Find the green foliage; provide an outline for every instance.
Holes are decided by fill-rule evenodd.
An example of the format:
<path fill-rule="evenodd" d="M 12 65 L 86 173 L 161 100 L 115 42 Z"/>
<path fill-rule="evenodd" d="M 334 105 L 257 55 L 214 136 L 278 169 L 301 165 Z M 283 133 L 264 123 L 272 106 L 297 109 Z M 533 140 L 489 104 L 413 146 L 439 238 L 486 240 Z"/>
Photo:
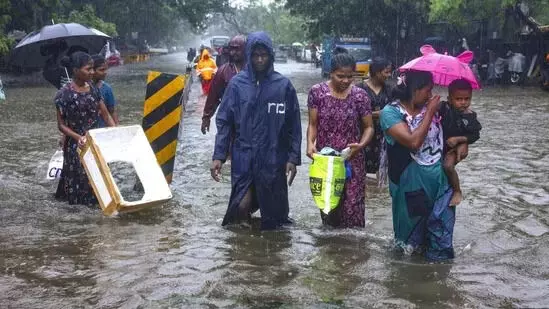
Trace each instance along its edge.
<path fill-rule="evenodd" d="M 212 27 L 209 29 L 216 29 L 222 32 L 232 34 L 247 34 L 254 31 L 267 31 L 272 37 L 273 41 L 279 44 L 290 44 L 297 41 L 301 42 L 307 38 L 305 19 L 299 15 L 293 14 L 281 5 L 273 3 L 268 6 L 264 6 L 259 4 L 252 0 L 247 6 L 227 9 L 216 18 L 212 19 Z"/>
<path fill-rule="evenodd" d="M 11 20 L 11 16 L 9 15 L 11 7 L 11 4 L 9 0 L 0 0 L 0 56 L 8 53 L 10 49 L 14 42 L 6 36 L 5 32 L 6 26 Z"/>
<path fill-rule="evenodd" d="M 536 0 L 538 1 L 533 1 L 529 2 L 531 6 L 530 11 L 531 15 L 536 21 L 542 25 L 549 25 L 549 0 Z"/>
<path fill-rule="evenodd" d="M 55 21 L 58 23 L 71 23 L 69 22 L 79 23 L 98 30 L 103 32 L 113 37 L 117 36 L 116 26 L 114 23 L 106 22 L 97 16 L 94 6 L 88 4 L 84 6 L 81 10 L 74 10 L 70 12 L 66 18 L 59 18 Z"/>
<path fill-rule="evenodd" d="M 10 30 L 16 29 L 29 32 L 38 29 L 47 24 L 51 24 L 52 18 L 52 14 L 57 12 L 63 7 L 61 0 L 9 0 L 11 4 L 10 14 L 12 18 L 9 26 Z"/>
<path fill-rule="evenodd" d="M 397 46 L 397 40 L 404 41 L 414 48 L 422 38 L 428 22 L 428 1 L 388 0 L 286 0 L 286 6 L 292 13 L 299 14 L 307 17 L 307 30 L 312 37 L 321 38 L 326 35 L 350 35 L 360 37 L 370 37 L 376 46 L 376 53 L 388 55 L 394 55 L 397 50 L 402 56 L 402 43 Z"/>
<path fill-rule="evenodd" d="M 130 38 L 132 33 L 137 32 L 140 40 L 146 40 L 151 44 L 171 42 L 182 38 L 196 30 L 205 28 L 210 13 L 223 10 L 229 0 L 188 0 L 184 1 L 176 0 L 156 0 L 152 1 L 134 0 L 91 0 L 95 5 L 99 16 L 116 24 L 118 34 L 122 37 L 127 39 Z"/>
<path fill-rule="evenodd" d="M 223 11 L 228 5 L 229 0 L 90 0 L 0 0 L 0 28 L 1 33 L 15 29 L 30 32 L 39 29 L 47 24 L 63 22 L 76 22 L 96 28 L 112 36 L 119 36 L 124 39 L 130 38 L 132 33 L 137 32 L 141 40 L 145 39 L 152 43 L 169 41 L 206 27 L 209 15 L 213 12 Z M 3 23 L 3 15 L 11 17 L 11 21 Z M 4 24 L 5 29 L 1 29 Z"/>
<path fill-rule="evenodd" d="M 514 0 L 485 0 L 481 1 L 475 0 L 431 0 L 429 17 L 431 21 L 438 21 L 442 20 L 447 21 L 459 27 L 465 26 L 473 20 L 486 20 L 495 17 L 503 19 L 504 12 L 506 7 L 514 5 L 516 1 Z"/>

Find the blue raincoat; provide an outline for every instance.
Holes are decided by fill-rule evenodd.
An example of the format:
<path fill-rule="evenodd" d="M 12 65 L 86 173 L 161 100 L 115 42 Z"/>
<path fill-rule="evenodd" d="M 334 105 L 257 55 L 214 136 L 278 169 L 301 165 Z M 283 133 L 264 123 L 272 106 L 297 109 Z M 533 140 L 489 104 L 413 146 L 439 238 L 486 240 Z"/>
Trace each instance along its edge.
<path fill-rule="evenodd" d="M 230 81 L 221 103 L 216 119 L 217 131 L 213 160 L 225 162 L 231 142 L 231 134 L 235 138 L 230 152 L 232 161 L 231 170 L 232 191 L 227 212 L 223 221 L 223 225 L 234 222 L 238 214 L 238 207 L 247 191 L 253 186 L 255 193 L 253 197 L 252 211 L 259 209 L 261 213 L 261 229 L 274 229 L 289 222 L 288 215 L 289 211 L 287 179 L 285 172 L 287 162 L 301 165 L 301 140 L 302 140 L 299 105 L 295 89 L 289 80 L 274 70 L 274 53 L 271 39 L 263 31 L 249 34 L 246 47 L 247 67 Z M 265 79 L 258 81 L 253 70 L 251 58 L 252 48 L 259 44 L 264 45 L 270 52 L 270 65 Z"/>

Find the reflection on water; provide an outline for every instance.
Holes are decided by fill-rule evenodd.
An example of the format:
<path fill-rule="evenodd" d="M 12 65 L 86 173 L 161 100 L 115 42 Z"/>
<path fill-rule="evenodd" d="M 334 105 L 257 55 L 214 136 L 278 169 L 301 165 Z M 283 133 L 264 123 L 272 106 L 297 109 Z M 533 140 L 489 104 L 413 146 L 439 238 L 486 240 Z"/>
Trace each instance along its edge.
<path fill-rule="evenodd" d="M 144 195 L 144 191 L 142 190 L 142 186 L 138 175 L 133 165 L 129 162 L 116 161 L 114 162 L 110 162 L 107 164 L 110 170 L 112 176 L 119 191 L 123 198 L 127 202 L 131 202 L 138 201 L 142 199 Z"/>
<path fill-rule="evenodd" d="M 199 100 L 199 84 L 195 85 L 184 114 L 172 187 L 174 199 L 161 208 L 112 218 L 104 217 L 98 208 L 70 206 L 52 198 L 56 183 L 45 180 L 47 163 L 55 151 L 58 137 L 52 100 L 54 88 L 42 86 L 6 89 L 8 101 L 0 104 L 0 267 L 0 302 L 10 308 L 381 308 L 532 308 L 549 307 L 549 147 L 548 96 L 534 88 L 491 88 L 474 93 L 474 106 L 484 127 L 480 141 L 470 149 L 469 159 L 457 166 L 466 200 L 457 210 L 455 242 L 457 257 L 452 264 L 427 264 L 419 257 L 403 257 L 393 250 L 390 200 L 386 191 L 368 188 L 366 229 L 337 231 L 323 228 L 309 192 L 307 177 L 309 160 L 305 158 L 290 192 L 291 216 L 296 222 L 292 228 L 276 232 L 262 232 L 240 228 L 225 229 L 220 226 L 230 193 L 229 166 L 223 168 L 224 181 L 219 183 L 212 182 L 208 172 L 215 130 L 203 136 L 199 130 L 204 99 Z M 147 69 L 178 73 L 185 71 L 184 54 L 173 54 L 145 63 L 113 68 L 109 78 L 118 99 L 122 124 L 140 124 Z M 307 64 L 288 63 L 275 66 L 293 80 L 301 103 L 303 124 L 307 124 L 306 97 L 311 85 L 319 81 L 320 73 Z M 128 169 L 122 169 L 121 187 L 129 189 L 133 181 L 128 181 Z"/>

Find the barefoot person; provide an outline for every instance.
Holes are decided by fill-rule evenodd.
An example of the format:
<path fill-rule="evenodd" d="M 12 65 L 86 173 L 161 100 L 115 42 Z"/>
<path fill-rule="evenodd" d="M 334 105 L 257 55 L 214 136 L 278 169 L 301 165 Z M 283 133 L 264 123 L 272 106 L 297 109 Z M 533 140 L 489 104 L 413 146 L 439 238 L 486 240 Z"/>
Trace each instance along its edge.
<path fill-rule="evenodd" d="M 351 147 L 351 153 L 349 161 L 352 170 L 350 179 L 345 182 L 344 193 L 338 207 L 326 215 L 321 212 L 322 223 L 335 227 L 349 228 L 365 226 L 365 191 L 366 173 L 363 149 L 371 140 L 374 132 L 370 104 L 367 93 L 362 89 L 351 84 L 356 65 L 355 59 L 347 53 L 341 53 L 334 56 L 331 61 L 331 68 L 330 81 L 321 83 L 313 86 L 309 93 L 308 101 L 309 113 L 309 123 L 307 133 L 307 155 L 313 159 L 313 154 L 325 147 L 330 147 L 340 152 L 347 147 Z"/>
<path fill-rule="evenodd" d="M 203 92 L 203 95 L 206 96 L 209 94 L 212 81 L 213 78 L 216 73 L 217 69 L 215 62 L 212 58 L 207 48 L 204 48 L 202 51 L 196 68 L 197 74 L 200 78 Z"/>
<path fill-rule="evenodd" d="M 442 118 L 442 123 L 444 134 L 444 139 L 446 143 L 444 150 L 444 169 L 454 193 L 449 205 L 458 205 L 463 199 L 458 175 L 455 169 L 455 165 L 465 158 L 458 156 L 458 147 L 464 144 L 471 144 L 477 141 L 480 137 L 480 130 L 483 128 L 477 119 L 476 113 L 470 109 L 472 94 L 472 85 L 466 80 L 462 79 L 458 79 L 449 84 L 449 91 L 448 102 L 443 102 L 439 113 Z"/>
<path fill-rule="evenodd" d="M 261 213 L 261 229 L 275 229 L 289 222 L 288 185 L 291 185 L 296 174 L 296 166 L 301 164 L 301 133 L 300 112 L 296 92 L 289 79 L 274 71 L 274 53 L 271 40 L 265 32 L 257 32 L 249 35 L 246 44 L 247 67 L 230 81 L 217 115 L 217 134 L 211 169 L 211 175 L 216 181 L 220 181 L 220 170 L 230 151 L 232 157 L 231 176 L 232 191 L 227 211 L 222 224 L 241 223 L 249 222 L 252 213 L 260 208 Z M 233 135 L 235 141 L 230 143 Z"/>
<path fill-rule="evenodd" d="M 454 258 L 453 241 L 453 231 L 455 220 L 455 207 L 449 207 L 452 192 L 442 166 L 442 155 L 444 143 L 442 127 L 438 113 L 440 102 L 440 96 L 432 97 L 433 77 L 430 72 L 416 71 L 407 71 L 393 92 L 396 101 L 386 105 L 381 114 L 381 127 L 384 133 L 387 146 L 389 185 L 392 202 L 393 225 L 396 244 L 407 252 L 413 252 L 425 248 L 427 260 L 438 261 Z"/>

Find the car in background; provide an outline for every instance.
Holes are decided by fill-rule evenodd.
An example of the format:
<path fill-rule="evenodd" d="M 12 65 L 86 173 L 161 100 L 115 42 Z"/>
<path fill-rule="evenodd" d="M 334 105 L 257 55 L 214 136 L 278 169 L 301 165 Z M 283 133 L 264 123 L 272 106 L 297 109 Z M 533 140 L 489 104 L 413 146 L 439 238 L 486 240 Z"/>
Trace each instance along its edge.
<path fill-rule="evenodd" d="M 288 61 L 288 55 L 289 47 L 286 45 L 279 45 L 276 50 L 275 53 L 275 62 L 278 63 L 287 63 Z"/>
<path fill-rule="evenodd" d="M 323 49 L 322 54 L 322 68 L 321 72 L 323 77 L 328 77 L 331 70 L 331 59 L 337 48 L 345 49 L 349 54 L 353 56 L 356 61 L 356 67 L 355 76 L 359 79 L 367 78 L 369 71 L 369 67 L 371 63 L 373 53 L 371 44 L 369 38 L 350 37 L 325 37 L 324 41 L 322 45 Z"/>
<path fill-rule="evenodd" d="M 224 46 L 228 44 L 230 40 L 230 36 L 214 36 L 210 38 L 210 46 L 213 52 L 212 51 L 212 56 L 217 56 L 223 47 Z"/>

